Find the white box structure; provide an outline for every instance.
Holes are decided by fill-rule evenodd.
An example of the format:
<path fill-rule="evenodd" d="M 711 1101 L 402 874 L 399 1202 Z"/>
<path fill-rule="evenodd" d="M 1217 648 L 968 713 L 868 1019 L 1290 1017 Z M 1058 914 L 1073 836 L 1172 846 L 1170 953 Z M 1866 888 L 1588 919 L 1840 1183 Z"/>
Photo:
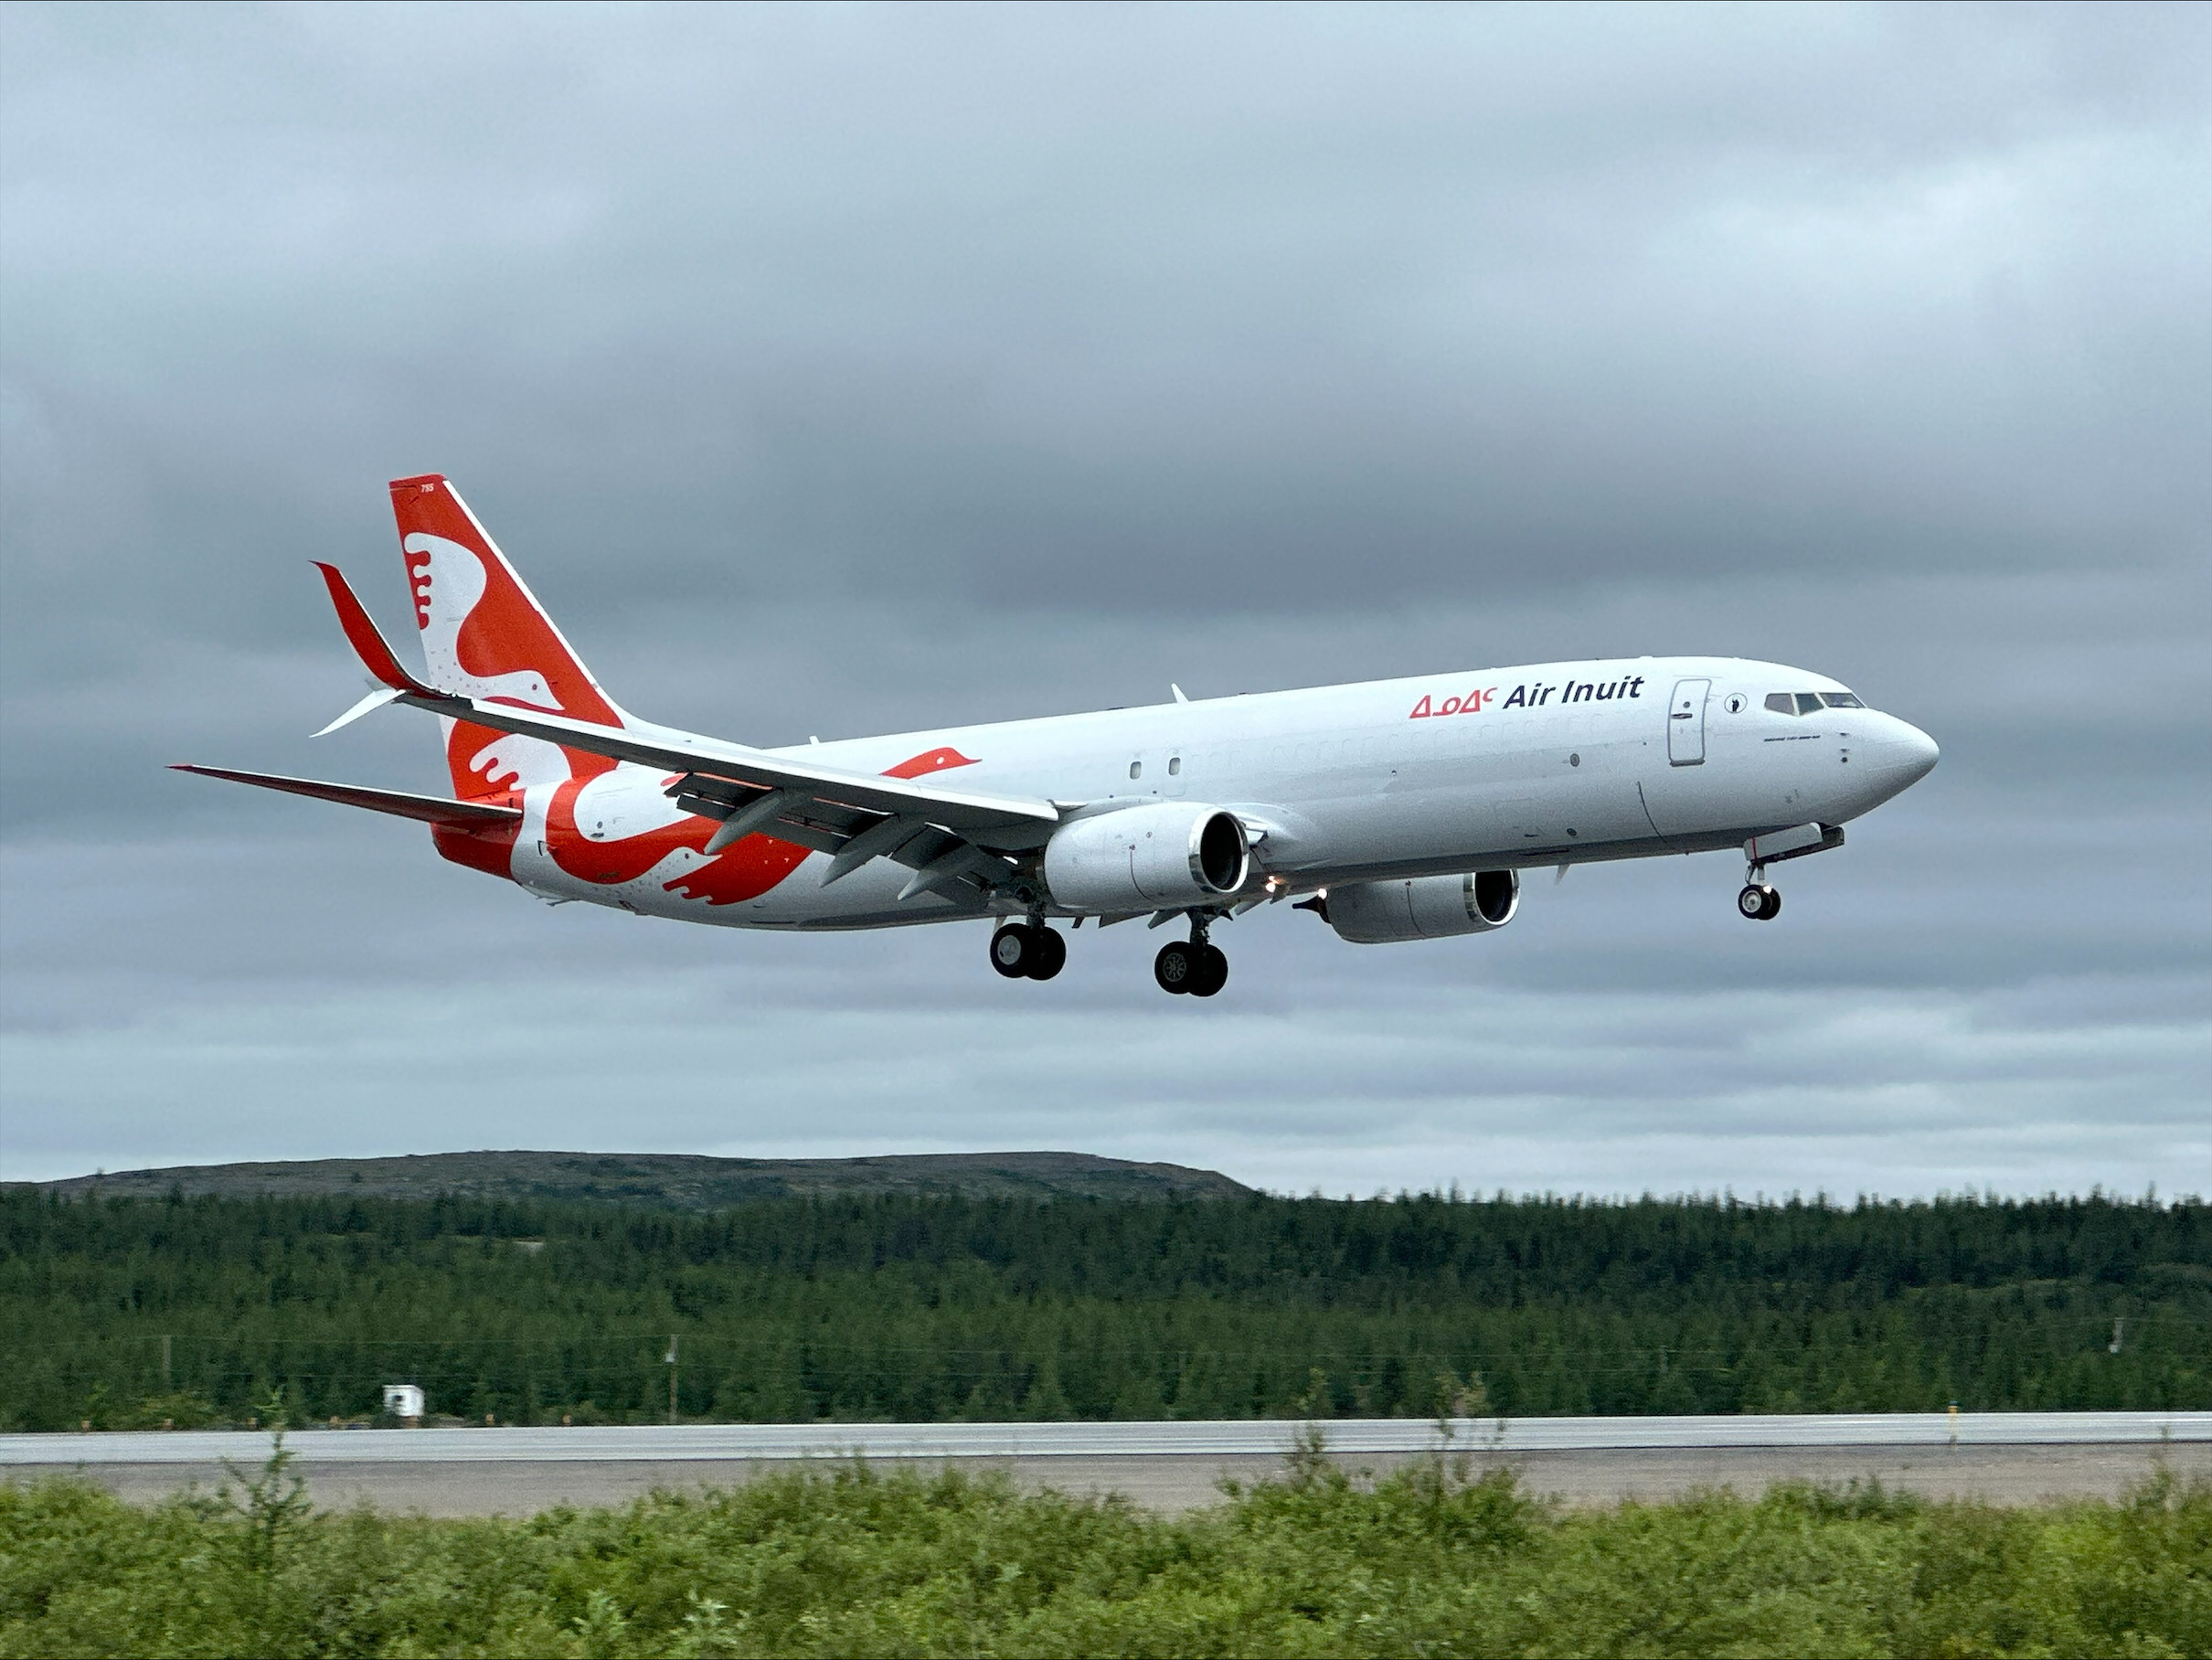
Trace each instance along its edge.
<path fill-rule="evenodd" d="M 383 1386 L 384 1410 L 389 1415 L 402 1419 L 419 1419 L 424 1414 L 425 1398 L 421 1386 L 409 1383 L 395 1383 Z"/>

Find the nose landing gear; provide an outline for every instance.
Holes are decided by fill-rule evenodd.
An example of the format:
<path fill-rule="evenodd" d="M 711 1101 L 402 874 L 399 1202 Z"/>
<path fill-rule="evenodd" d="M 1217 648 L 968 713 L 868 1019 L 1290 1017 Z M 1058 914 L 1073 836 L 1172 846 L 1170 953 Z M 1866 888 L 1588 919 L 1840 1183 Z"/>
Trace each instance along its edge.
<path fill-rule="evenodd" d="M 1747 882 L 1739 894 L 1737 902 L 1739 914 L 1748 920 L 1769 921 L 1778 917 L 1781 908 L 1781 897 L 1776 889 L 1765 881 L 1764 867 L 1763 864 L 1750 866 L 1747 871 Z"/>
<path fill-rule="evenodd" d="M 1059 974 L 1067 959 L 1066 937 L 1048 927 L 1040 920 L 1007 924 L 995 931 L 989 948 L 993 967 L 1004 977 L 1046 981 Z"/>
<path fill-rule="evenodd" d="M 1188 942 L 1169 942 L 1155 955 L 1154 978 L 1163 990 L 1171 994 L 1211 997 L 1224 987 L 1229 974 L 1226 954 L 1208 942 L 1205 919 L 1192 914 L 1192 937 Z"/>

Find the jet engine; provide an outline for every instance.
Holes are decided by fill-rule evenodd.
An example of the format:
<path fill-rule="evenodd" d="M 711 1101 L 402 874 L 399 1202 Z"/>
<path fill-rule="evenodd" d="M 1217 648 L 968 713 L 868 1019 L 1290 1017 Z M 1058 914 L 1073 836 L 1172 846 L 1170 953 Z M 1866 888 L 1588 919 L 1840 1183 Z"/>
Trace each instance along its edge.
<path fill-rule="evenodd" d="M 1420 878 L 1334 886 L 1328 889 L 1324 915 L 1341 938 L 1356 943 L 1384 943 L 1476 933 L 1503 927 L 1515 916 L 1521 889 L 1517 870 L 1496 870 Z"/>
<path fill-rule="evenodd" d="M 1249 870 L 1248 840 L 1243 824 L 1232 814 L 1215 806 L 1175 802 L 1129 807 L 1073 821 L 1054 833 L 1045 849 L 1044 875 L 1055 903 L 1094 913 L 1216 903 L 1243 888 Z"/>

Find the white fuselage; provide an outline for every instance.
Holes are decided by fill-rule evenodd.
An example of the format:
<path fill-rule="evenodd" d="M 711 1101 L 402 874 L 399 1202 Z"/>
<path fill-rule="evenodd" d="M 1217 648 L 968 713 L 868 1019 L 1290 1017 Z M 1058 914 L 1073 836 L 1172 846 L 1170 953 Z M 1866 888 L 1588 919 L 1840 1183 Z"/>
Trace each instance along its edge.
<path fill-rule="evenodd" d="M 962 758 L 951 785 L 1101 811 L 1175 798 L 1228 808 L 1254 835 L 1252 891 L 1271 878 L 1278 895 L 1359 881 L 1725 849 L 1790 826 L 1842 825 L 1889 799 L 1930 770 L 1937 746 L 1913 725 L 1867 708 L 1827 708 L 1784 715 L 1767 707 L 1773 694 L 1843 694 L 1838 682 L 1783 665 L 1727 658 L 1677 657 L 1541 665 L 1186 702 L 832 742 L 772 752 L 863 773 L 885 772 L 920 752 L 947 748 Z M 814 852 L 759 896 L 719 906 L 680 895 L 667 885 L 696 855 L 676 854 L 634 879 L 613 884 L 577 879 L 543 853 L 551 784 L 523 790 L 525 818 L 513 858 L 515 878 L 548 899 L 588 899 L 646 914 L 757 928 L 864 928 L 990 915 L 994 907 L 931 891 L 898 898 L 911 872 L 882 858 L 824 888 L 829 857 Z M 667 795 L 667 775 L 627 763 L 585 785 L 574 815 L 587 835 L 612 842 L 661 828 L 686 816 Z M 1085 914 L 1056 901 L 1050 915 Z"/>

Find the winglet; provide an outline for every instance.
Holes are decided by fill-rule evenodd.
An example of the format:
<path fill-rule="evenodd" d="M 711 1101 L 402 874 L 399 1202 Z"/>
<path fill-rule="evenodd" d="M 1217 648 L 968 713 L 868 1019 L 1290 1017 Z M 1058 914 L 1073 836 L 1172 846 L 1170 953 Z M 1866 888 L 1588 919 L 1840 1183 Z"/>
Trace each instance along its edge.
<path fill-rule="evenodd" d="M 340 571 L 333 564 L 314 561 L 323 576 L 345 633 L 369 674 L 396 692 L 434 698 L 441 695 L 406 672 Z"/>

